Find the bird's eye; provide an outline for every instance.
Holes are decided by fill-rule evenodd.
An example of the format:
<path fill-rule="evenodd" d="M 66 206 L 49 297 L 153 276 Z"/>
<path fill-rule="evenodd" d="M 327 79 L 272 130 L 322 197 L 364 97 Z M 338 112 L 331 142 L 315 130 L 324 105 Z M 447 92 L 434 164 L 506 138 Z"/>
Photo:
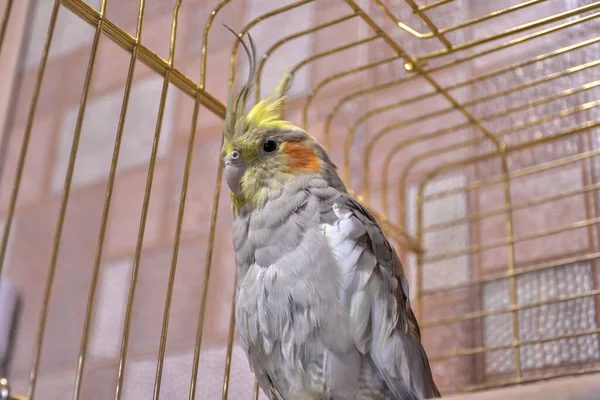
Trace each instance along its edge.
<path fill-rule="evenodd" d="M 277 147 L 277 142 L 274 140 L 266 140 L 263 144 L 263 150 L 268 153 L 275 151 Z"/>

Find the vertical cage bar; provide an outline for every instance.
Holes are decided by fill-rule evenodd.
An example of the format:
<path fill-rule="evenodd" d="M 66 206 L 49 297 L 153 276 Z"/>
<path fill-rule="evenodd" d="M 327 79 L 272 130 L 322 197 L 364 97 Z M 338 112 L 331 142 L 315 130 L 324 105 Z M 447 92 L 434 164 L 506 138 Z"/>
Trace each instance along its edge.
<path fill-rule="evenodd" d="M 236 272 L 234 282 L 234 287 L 231 306 L 229 326 L 228 336 L 227 343 L 227 350 L 225 362 L 225 368 L 224 372 L 223 383 L 222 400 L 228 400 L 230 378 L 232 357 L 232 353 L 233 343 L 235 332 L 235 309 L 236 291 L 235 284 L 237 281 L 237 270 Z"/>
<path fill-rule="evenodd" d="M 157 365 L 153 398 L 154 400 L 158 400 L 160 396 L 160 391 L 166 346 L 171 305 L 178 257 L 187 192 L 191 165 L 192 161 L 200 103 L 197 98 L 194 105 L 191 130 L 188 145 L 180 195 L 172 257 L 168 281 L 167 292 L 165 302 Z M 174 19 L 176 21 L 181 1 L 177 2 Z M 176 25 L 174 22 L 173 28 L 175 31 Z M 175 36 L 175 32 L 173 30 L 173 36 Z"/>
<path fill-rule="evenodd" d="M 10 199 L 1 242 L 0 245 L 0 275 L 2 272 L 7 250 L 9 236 L 13 220 L 25 163 L 35 116 L 37 109 L 44 74 L 50 50 L 55 28 L 60 4 L 60 0 L 55 0 L 51 14 L 44 47 L 42 54 L 34 88 L 23 139 L 17 164 L 16 172 Z"/>
<path fill-rule="evenodd" d="M 154 137 L 150 159 L 143 202 L 131 277 L 123 331 L 122 336 L 118 370 L 117 383 L 115 393 L 115 400 L 120 400 L 122 395 L 128 345 L 131 326 L 131 321 L 136 290 L 141 256 L 151 193 L 155 168 L 165 109 L 171 72 L 173 68 L 175 55 L 176 39 L 179 11 L 182 0 L 177 0 L 174 8 L 170 38 L 170 44 L 168 66 L 164 76 Z"/>
<path fill-rule="evenodd" d="M 138 53 L 138 45 L 141 39 L 145 6 L 145 0 L 140 0 L 136 29 L 136 45 L 132 51 L 126 79 L 123 98 L 115 140 L 105 196 L 97 245 L 85 316 L 79 356 L 74 388 L 73 400 L 79 399 L 81 394 L 81 382 L 83 378 L 83 372 L 85 367 L 91 322 L 101 263 L 110 209 L 112 202 L 112 197 L 125 123 Z"/>
<path fill-rule="evenodd" d="M 423 252 L 419 252 L 416 257 L 416 297 L 416 318 L 419 323 L 422 323 L 423 315 L 423 303 L 422 299 L 423 287 Z M 414 204 L 416 212 L 416 238 L 418 247 L 422 247 L 424 242 L 423 235 L 423 205 L 424 207 L 423 196 L 425 185 L 420 185 L 417 193 L 417 197 L 415 200 L 416 204 Z M 422 332 L 424 330 L 422 326 L 421 328 Z"/>
<path fill-rule="evenodd" d="M 12 9 L 13 1 L 14 0 L 7 0 L 2 21 L 0 24 L 0 51 L 2 51 L 5 36 L 7 28 L 10 18 Z"/>
<path fill-rule="evenodd" d="M 219 159 L 217 168 L 217 172 L 210 223 L 207 251 L 205 261 L 204 280 L 201 294 L 196 331 L 196 335 L 189 391 L 189 400 L 195 400 L 196 396 L 198 374 L 201 349 L 202 345 L 203 333 L 208 297 L 208 288 L 212 266 L 212 260 L 214 252 L 214 246 L 222 180 L 223 168 L 221 160 Z M 207 61 L 208 39 L 211 27 L 215 17 L 230 0 L 222 0 L 213 10 L 205 26 L 203 38 L 201 54 L 200 83 L 200 90 L 204 90 L 206 81 L 206 67 Z M 200 100 L 199 93 L 196 98 L 196 102 L 194 113 L 198 111 Z M 230 89 L 233 84 L 233 78 L 230 76 L 228 84 Z M 224 137 L 223 135 L 220 142 L 222 147 Z M 197 121 L 197 114 L 193 119 Z"/>
<path fill-rule="evenodd" d="M 253 400 L 258 400 L 259 398 L 260 388 L 258 382 L 258 381 L 255 377 L 254 381 L 253 396 Z"/>
<path fill-rule="evenodd" d="M 223 167 L 220 159 L 218 165 L 216 181 L 211 218 L 205 267 L 204 283 L 201 296 L 201 302 L 199 312 L 192 370 L 189 395 L 189 400 L 194 400 L 196 396 L 198 369 L 199 371 L 199 361 L 202 343 L 204 322 L 206 311 L 206 307 L 208 296 L 208 286 L 212 264 L 212 259 L 214 252 L 214 246 L 216 230 L 216 224 L 218 213 L 222 179 L 223 171 Z"/>
<path fill-rule="evenodd" d="M 91 81 L 95 63 L 99 41 L 102 30 L 107 2 L 109 0 L 102 0 L 100 14 L 100 19 L 97 26 L 92 44 L 91 51 L 82 92 L 81 100 L 72 143 L 59 211 L 58 220 L 55 230 L 51 258 L 43 299 L 43 303 L 37 332 L 32 365 L 31 370 L 27 397 L 32 400 L 34 395 L 37 378 L 45 328 L 54 279 L 58 258 L 58 254 L 61 242 L 65 218 L 69 200 L 74 169 L 83 125 Z"/>

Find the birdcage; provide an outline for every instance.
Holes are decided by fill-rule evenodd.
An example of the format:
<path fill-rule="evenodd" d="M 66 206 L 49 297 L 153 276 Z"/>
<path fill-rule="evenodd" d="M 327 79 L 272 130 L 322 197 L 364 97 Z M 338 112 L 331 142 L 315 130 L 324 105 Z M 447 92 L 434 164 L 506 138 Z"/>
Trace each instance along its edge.
<path fill-rule="evenodd" d="M 260 52 L 258 97 L 272 90 L 287 68 L 292 84 L 284 115 L 324 143 L 348 188 L 376 217 L 401 256 L 435 378 L 443 394 L 469 392 L 600 371 L 600 238 L 600 145 L 599 128 L 600 1 L 584 0 L 88 0 L 4 0 L 0 26 L 0 121 L 3 125 L 0 147 L 0 264 L 3 279 L 19 292 L 18 317 L 3 338 L 10 341 L 11 358 L 0 385 L 10 384 L 12 398 L 41 399 L 264 399 L 237 343 L 233 326 L 234 265 L 231 244 L 231 215 L 218 157 L 227 90 L 239 68 L 247 68 L 236 39 L 220 24 L 228 24 L 241 35 L 251 32 Z"/>

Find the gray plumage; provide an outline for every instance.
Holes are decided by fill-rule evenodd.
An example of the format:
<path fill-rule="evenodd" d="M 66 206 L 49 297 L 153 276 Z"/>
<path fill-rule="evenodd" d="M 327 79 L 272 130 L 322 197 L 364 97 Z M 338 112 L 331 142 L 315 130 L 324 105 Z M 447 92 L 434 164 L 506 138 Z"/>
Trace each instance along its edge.
<path fill-rule="evenodd" d="M 329 165 L 317 174 L 305 174 L 265 187 L 267 202 L 260 208 L 241 208 L 235 217 L 233 238 L 238 274 L 236 301 L 236 327 L 252 369 L 270 399 L 374 400 L 408 400 L 439 397 L 420 338 L 420 332 L 408 300 L 408 285 L 396 253 L 371 215 L 358 203 L 348 195 L 333 166 Z M 310 142 L 324 160 L 329 161 L 323 149 L 301 131 L 286 133 L 284 140 L 296 140 L 298 136 Z"/>

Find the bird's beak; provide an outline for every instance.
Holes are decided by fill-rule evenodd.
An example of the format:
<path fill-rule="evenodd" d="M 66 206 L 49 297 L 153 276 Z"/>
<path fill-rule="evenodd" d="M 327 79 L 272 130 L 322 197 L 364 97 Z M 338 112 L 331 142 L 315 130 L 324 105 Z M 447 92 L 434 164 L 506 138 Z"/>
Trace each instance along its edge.
<path fill-rule="evenodd" d="M 233 163 L 226 159 L 224 168 L 225 178 L 228 186 L 233 194 L 240 197 L 242 193 L 241 180 L 246 170 L 246 166 L 242 164 Z"/>

